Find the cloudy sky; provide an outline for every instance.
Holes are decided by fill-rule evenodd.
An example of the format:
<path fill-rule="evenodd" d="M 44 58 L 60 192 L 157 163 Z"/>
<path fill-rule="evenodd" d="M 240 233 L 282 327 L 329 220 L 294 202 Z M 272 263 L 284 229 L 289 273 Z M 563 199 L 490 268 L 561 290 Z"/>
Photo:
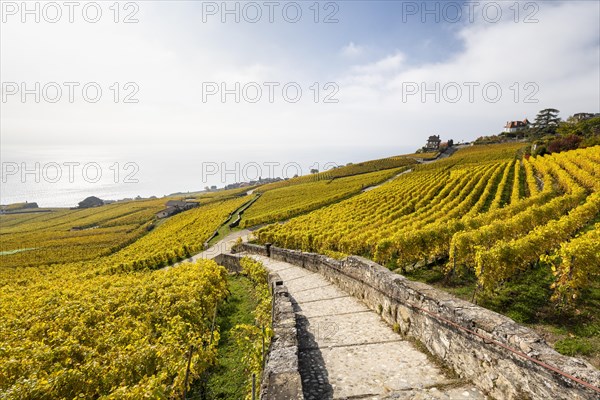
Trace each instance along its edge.
<path fill-rule="evenodd" d="M 499 132 L 507 120 L 533 118 L 538 110 L 549 107 L 558 108 L 563 118 L 576 112 L 600 112 L 600 3 L 596 1 L 508 2 L 404 2 L 398 1 L 270 2 L 133 1 L 113 6 L 113 2 L 80 2 L 72 9 L 61 3 L 30 2 L 26 11 L 20 2 L 3 1 L 0 38 L 2 95 L 1 112 L 1 155 L 4 166 L 1 199 L 2 203 L 68 190 L 61 186 L 40 186 L 35 190 L 5 173 L 15 165 L 72 161 L 104 164 L 135 162 L 140 184 L 128 192 L 146 195 L 192 190 L 246 177 L 239 173 L 226 176 L 202 174 L 202 163 L 215 163 L 235 171 L 235 163 L 296 162 L 304 168 L 328 162 L 343 163 L 411 152 L 424 144 L 427 135 L 436 134 L 459 141 Z M 119 197 L 115 185 L 110 195 Z"/>

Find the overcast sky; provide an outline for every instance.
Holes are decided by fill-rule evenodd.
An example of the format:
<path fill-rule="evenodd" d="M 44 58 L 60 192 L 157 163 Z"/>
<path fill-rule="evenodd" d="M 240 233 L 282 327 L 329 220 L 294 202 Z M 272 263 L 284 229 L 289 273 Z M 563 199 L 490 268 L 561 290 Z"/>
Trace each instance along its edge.
<path fill-rule="evenodd" d="M 1 121 L 2 161 L 69 160 L 139 161 L 144 167 L 146 181 L 166 179 L 160 172 L 179 175 L 168 183 L 182 186 L 182 190 L 204 187 L 196 177 L 202 161 L 296 161 L 305 164 L 315 161 L 349 162 L 411 151 L 423 145 L 428 135 L 436 134 L 459 141 L 500 132 L 507 120 L 534 118 L 538 109 L 557 107 L 564 119 L 574 112 L 600 112 L 600 6 L 598 1 L 508 2 L 429 2 L 424 10 L 422 2 L 364 1 L 313 2 L 227 3 L 227 8 L 240 11 L 227 14 L 222 2 L 140 1 L 120 4 L 117 16 L 111 2 L 98 2 L 102 15 L 95 24 L 96 6 L 81 1 L 73 12 L 74 23 L 69 23 L 69 9 L 58 1 L 62 15 L 57 23 L 57 7 L 39 3 L 39 23 L 33 14 L 24 14 L 20 2 L 3 2 L 0 48 L 2 90 Z M 22 99 L 22 84 L 35 92 L 35 82 L 40 82 L 40 103 L 29 93 Z M 63 82 L 73 82 L 73 102 L 69 102 L 69 88 Z M 101 87 L 102 96 L 94 104 L 95 87 Z M 62 98 L 54 103 L 57 85 L 62 89 Z M 221 99 L 222 82 L 231 92 Z M 82 86 L 88 84 L 88 101 L 83 97 Z M 236 81 L 239 85 L 240 102 L 236 103 Z M 126 94 L 138 103 L 124 103 Z M 123 23 L 127 18 L 138 23 Z"/>

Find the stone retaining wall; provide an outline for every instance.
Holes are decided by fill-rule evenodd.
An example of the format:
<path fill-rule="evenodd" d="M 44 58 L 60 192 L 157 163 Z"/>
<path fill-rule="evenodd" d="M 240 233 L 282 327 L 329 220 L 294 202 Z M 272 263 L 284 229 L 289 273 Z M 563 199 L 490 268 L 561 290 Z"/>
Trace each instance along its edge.
<path fill-rule="evenodd" d="M 273 321 L 272 325 L 273 335 L 265 364 L 260 390 L 260 399 L 267 400 L 299 400 L 303 399 L 302 385 L 298 365 L 298 343 L 296 325 L 296 319 L 289 294 L 279 275 L 275 273 L 269 273 L 269 282 L 273 295 Z M 220 254 L 213 260 L 218 264 L 224 266 L 229 272 L 238 273 L 242 271 L 240 260 L 243 256 L 230 254 Z"/>
<path fill-rule="evenodd" d="M 295 314 L 288 291 L 277 273 L 269 273 L 269 283 L 273 289 L 274 302 L 273 311 L 273 335 L 263 374 L 261 385 L 260 400 L 303 400 L 302 383 L 299 371 L 298 354 L 298 343 Z"/>
<path fill-rule="evenodd" d="M 425 284 L 412 281 L 364 258 L 352 256 L 340 261 L 316 254 L 271 247 L 243 244 L 239 250 L 264 255 L 269 254 L 274 259 L 300 266 L 314 272 L 318 272 L 350 294 L 360 299 L 403 335 L 412 336 L 425 345 L 429 351 L 455 370 L 458 375 L 471 381 L 493 398 L 502 399 L 530 398 L 537 399 L 600 399 L 600 394 L 570 379 L 548 369 L 527 358 L 532 358 L 584 381 L 596 387 L 600 387 L 600 372 L 585 361 L 561 355 L 548 346 L 538 334 L 504 316 L 455 297 Z"/>
<path fill-rule="evenodd" d="M 229 254 L 222 253 L 217 255 L 213 259 L 217 264 L 222 266 L 226 268 L 230 273 L 239 273 L 243 271 L 240 264 L 240 256 Z"/>

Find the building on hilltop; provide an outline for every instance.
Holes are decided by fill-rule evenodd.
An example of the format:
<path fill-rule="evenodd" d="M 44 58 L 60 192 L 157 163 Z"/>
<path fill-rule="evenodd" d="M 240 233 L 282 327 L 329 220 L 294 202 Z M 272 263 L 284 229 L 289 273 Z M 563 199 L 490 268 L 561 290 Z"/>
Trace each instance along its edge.
<path fill-rule="evenodd" d="M 575 122 L 579 122 L 593 118 L 598 117 L 600 117 L 600 114 L 596 113 L 597 114 L 591 113 L 577 113 L 572 116 L 572 120 Z"/>
<path fill-rule="evenodd" d="M 425 150 L 431 150 L 435 151 L 439 150 L 439 148 L 441 143 L 440 136 L 438 135 L 433 135 L 431 136 L 430 136 L 425 147 Z"/>
<path fill-rule="evenodd" d="M 517 132 L 521 130 L 529 128 L 530 124 L 530 123 L 526 117 L 523 121 L 507 121 L 507 122 L 504 128 L 504 133 L 512 133 Z"/>

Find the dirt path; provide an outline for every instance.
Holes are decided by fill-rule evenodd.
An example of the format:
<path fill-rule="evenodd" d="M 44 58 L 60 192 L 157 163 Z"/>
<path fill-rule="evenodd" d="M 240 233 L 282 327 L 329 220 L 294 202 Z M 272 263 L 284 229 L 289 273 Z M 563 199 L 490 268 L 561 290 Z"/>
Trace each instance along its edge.
<path fill-rule="evenodd" d="M 370 186 L 366 188 L 363 189 L 362 192 L 366 192 L 374 189 L 381 186 L 394 180 L 400 176 L 404 174 L 412 172 L 412 169 L 408 169 L 408 170 L 403 171 L 383 182 L 377 185 Z"/>

